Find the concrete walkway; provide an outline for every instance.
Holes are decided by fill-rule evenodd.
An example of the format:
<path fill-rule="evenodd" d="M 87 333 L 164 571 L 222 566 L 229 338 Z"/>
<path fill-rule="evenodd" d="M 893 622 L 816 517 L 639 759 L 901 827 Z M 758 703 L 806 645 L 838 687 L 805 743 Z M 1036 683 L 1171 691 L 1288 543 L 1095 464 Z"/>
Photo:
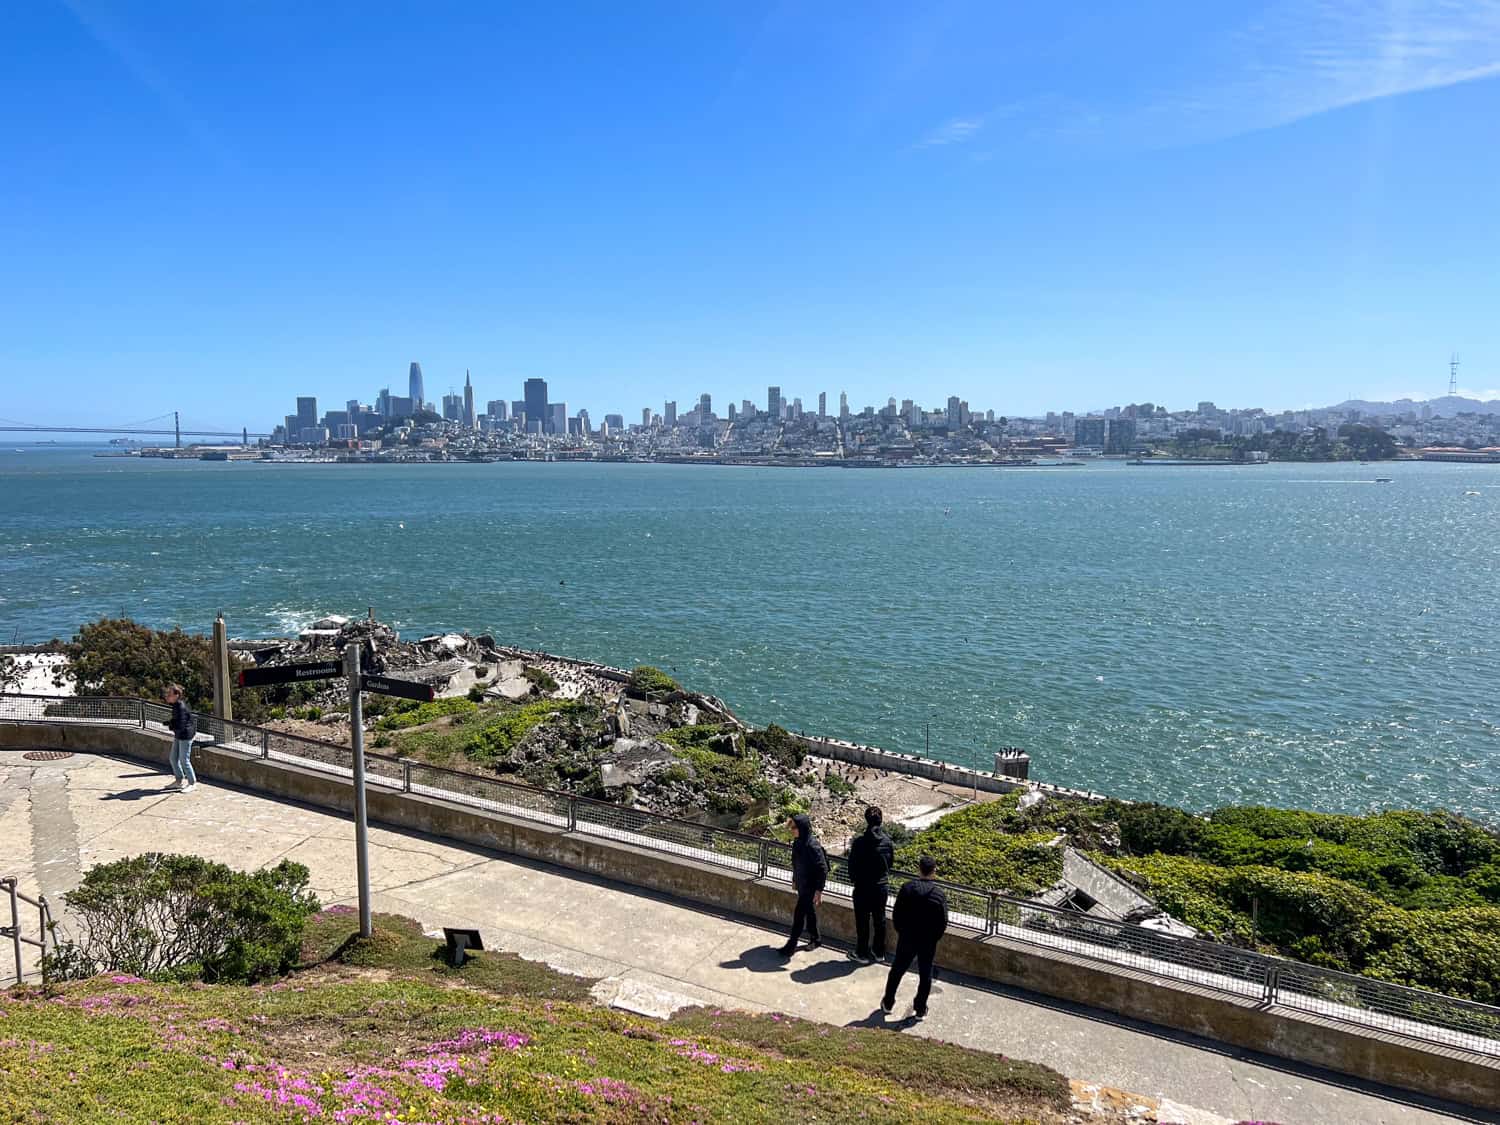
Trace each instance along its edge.
<path fill-rule="evenodd" d="M 595 995 L 622 1007 L 657 1015 L 690 1003 L 790 1013 L 837 1024 L 878 1024 L 1045 1063 L 1070 1076 L 1162 1098 L 1166 1120 L 1208 1125 L 1245 1119 L 1304 1125 L 1494 1121 L 1498 1118 L 1353 1086 L 1342 1079 L 1073 1006 L 960 978 L 939 978 L 928 1019 L 915 1026 L 909 1018 L 914 979 L 904 983 L 895 1014 L 886 1022 L 877 1008 L 883 971 L 852 965 L 838 949 L 800 954 L 787 965 L 773 954 L 785 935 L 754 923 L 569 872 L 426 838 L 373 827 L 371 865 L 375 909 L 416 917 L 429 930 L 445 924 L 477 927 L 488 944 L 601 980 Z M 152 850 L 190 852 L 246 869 L 289 858 L 307 865 L 324 904 L 352 902 L 354 891 L 352 824 L 339 816 L 204 783 L 191 796 L 165 792 L 168 777 L 130 760 L 77 755 L 59 762 L 24 762 L 19 752 L 0 752 L 0 873 L 17 875 L 27 893 L 43 892 L 57 905 L 90 865 Z M 0 950 L 0 982 L 9 971 L 9 950 Z"/>

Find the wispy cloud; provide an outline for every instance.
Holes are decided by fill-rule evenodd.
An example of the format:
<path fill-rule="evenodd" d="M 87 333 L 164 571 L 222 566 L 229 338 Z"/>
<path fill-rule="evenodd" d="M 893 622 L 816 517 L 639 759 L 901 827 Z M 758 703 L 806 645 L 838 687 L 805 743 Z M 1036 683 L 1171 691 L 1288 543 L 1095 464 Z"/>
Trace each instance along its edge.
<path fill-rule="evenodd" d="M 953 145 L 968 142 L 983 127 L 984 121 L 978 117 L 964 117 L 952 119 L 928 133 L 915 147 L 922 148 Z"/>

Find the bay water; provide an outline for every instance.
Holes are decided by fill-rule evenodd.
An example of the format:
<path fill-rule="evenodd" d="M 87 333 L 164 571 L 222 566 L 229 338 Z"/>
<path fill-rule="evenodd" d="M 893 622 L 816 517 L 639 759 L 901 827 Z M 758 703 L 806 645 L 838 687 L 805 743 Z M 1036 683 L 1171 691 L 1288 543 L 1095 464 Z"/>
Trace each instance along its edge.
<path fill-rule="evenodd" d="M 150 625 L 205 631 L 221 609 L 237 637 L 288 633 L 327 613 L 375 613 L 410 637 L 451 628 L 492 632 L 500 642 L 622 665 L 656 663 L 693 688 L 720 695 L 745 718 L 988 768 L 996 748 L 1016 745 L 1033 755 L 1033 776 L 1065 785 L 1199 809 L 1245 802 L 1352 812 L 1384 807 L 1443 807 L 1499 821 L 1500 466 L 1420 464 L 1168 468 L 1096 462 L 1059 469 L 828 470 L 524 463 L 386 466 L 213 463 L 93 457 L 90 447 L 17 445 L 0 452 L 0 642 L 67 637 L 85 620 L 124 613 Z"/>

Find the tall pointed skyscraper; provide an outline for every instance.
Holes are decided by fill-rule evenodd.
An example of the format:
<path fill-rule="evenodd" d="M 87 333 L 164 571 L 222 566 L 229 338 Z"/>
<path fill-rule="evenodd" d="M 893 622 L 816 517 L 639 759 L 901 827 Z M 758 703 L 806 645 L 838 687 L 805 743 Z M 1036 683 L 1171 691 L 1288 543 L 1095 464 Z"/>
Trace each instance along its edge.
<path fill-rule="evenodd" d="M 465 427 L 472 430 L 477 424 L 474 395 L 469 372 L 466 368 L 466 382 L 464 392 L 464 401 L 463 422 Z"/>
<path fill-rule="evenodd" d="M 412 401 L 412 408 L 414 412 L 422 407 L 425 400 L 422 369 L 419 362 L 413 361 L 410 366 L 409 381 L 409 395 Z"/>

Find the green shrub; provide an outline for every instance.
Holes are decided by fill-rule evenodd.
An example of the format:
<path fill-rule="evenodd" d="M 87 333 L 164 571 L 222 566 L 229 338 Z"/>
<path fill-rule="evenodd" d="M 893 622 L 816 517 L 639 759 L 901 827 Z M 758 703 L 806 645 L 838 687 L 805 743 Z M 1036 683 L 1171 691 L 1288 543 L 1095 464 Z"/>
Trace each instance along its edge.
<path fill-rule="evenodd" d="M 648 695 L 670 693 L 681 691 L 681 686 L 677 681 L 657 667 L 646 665 L 634 667 L 630 675 L 630 687 L 637 691 Z"/>
<path fill-rule="evenodd" d="M 426 724 L 446 716 L 473 713 L 476 709 L 476 703 L 468 699 L 445 698 L 415 705 L 408 709 L 396 710 L 380 719 L 377 725 L 381 730 L 402 730 Z"/>
<path fill-rule="evenodd" d="M 320 906 L 308 889 L 309 873 L 305 866 L 285 860 L 274 867 L 245 874 L 197 856 L 146 854 L 91 867 L 78 887 L 63 896 L 82 936 L 77 941 L 62 943 L 48 969 L 75 976 L 110 971 L 173 979 L 199 978 L 211 982 L 249 982 L 286 972 L 297 962 L 304 923 Z"/>
<path fill-rule="evenodd" d="M 835 796 L 842 797 L 850 796 L 856 792 L 856 787 L 834 772 L 829 772 L 824 775 L 824 784 L 826 789 Z"/>
<path fill-rule="evenodd" d="M 321 707 L 315 705 L 311 705 L 301 709 L 297 716 L 306 721 L 319 721 L 323 715 L 323 711 Z"/>
<path fill-rule="evenodd" d="M 1500 908 L 1486 906 L 1444 911 L 1409 911 L 1393 908 L 1376 913 L 1368 922 L 1370 955 L 1361 970 L 1373 976 L 1411 986 L 1461 996 L 1486 1004 L 1500 1004 Z"/>
<path fill-rule="evenodd" d="M 1015 815 L 1015 801 L 1011 800 L 969 806 L 946 815 L 930 827 L 919 832 L 896 852 L 896 866 L 914 872 L 923 853 L 935 857 L 943 878 L 986 889 L 1016 894 L 1033 894 L 1056 882 L 1062 875 L 1062 849 L 1046 846 L 1055 834 L 1051 831 L 1009 834 L 1000 827 Z"/>
<path fill-rule="evenodd" d="M 482 684 L 476 683 L 467 690 L 466 699 L 469 701 L 477 704 L 483 702 L 486 696 L 486 687 Z"/>
<path fill-rule="evenodd" d="M 1158 854 L 1140 857 L 1112 857 L 1096 854 L 1092 858 L 1115 871 L 1140 888 L 1170 915 L 1207 934 L 1239 944 L 1248 944 L 1251 936 L 1251 923 L 1249 917 L 1228 904 L 1221 896 L 1226 873 L 1222 868 L 1191 858 Z"/>
<path fill-rule="evenodd" d="M 745 734 L 746 743 L 764 757 L 779 764 L 785 771 L 799 768 L 805 760 L 807 751 L 803 742 L 778 725 L 772 724 L 761 730 L 751 730 Z"/>
<path fill-rule="evenodd" d="M 551 694 L 558 691 L 559 686 L 555 678 L 543 669 L 530 665 L 524 665 L 522 671 L 523 677 L 535 687 L 538 692 L 545 694 Z"/>

